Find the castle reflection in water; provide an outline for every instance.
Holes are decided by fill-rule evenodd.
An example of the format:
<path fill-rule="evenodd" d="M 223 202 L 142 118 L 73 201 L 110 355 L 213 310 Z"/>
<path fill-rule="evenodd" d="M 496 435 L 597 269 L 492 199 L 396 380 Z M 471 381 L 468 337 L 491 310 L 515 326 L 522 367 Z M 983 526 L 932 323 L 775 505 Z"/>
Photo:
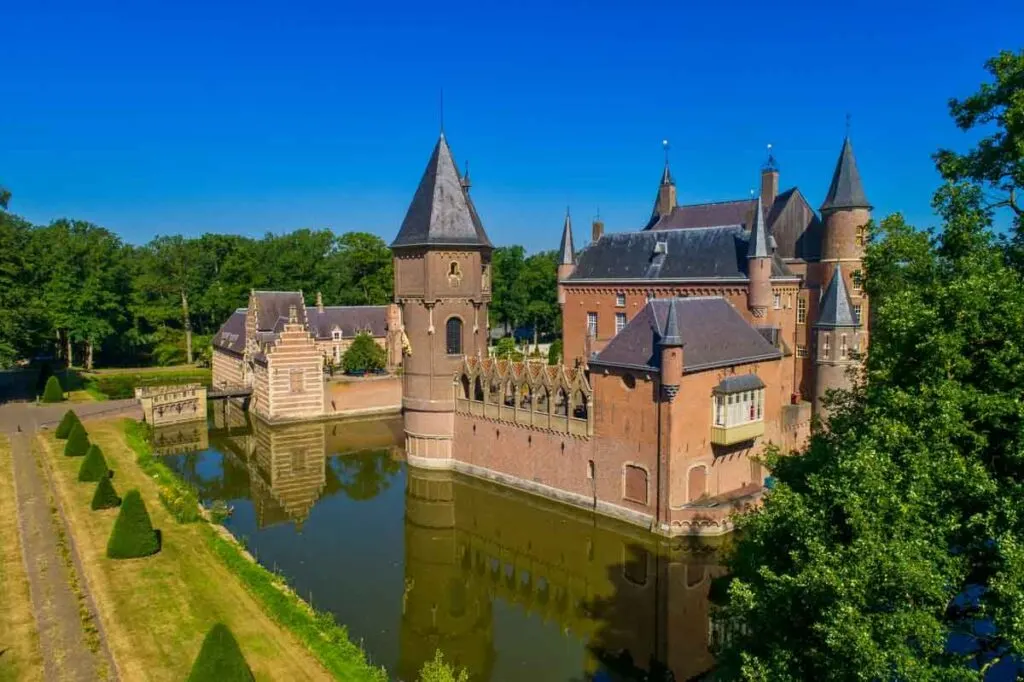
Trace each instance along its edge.
<path fill-rule="evenodd" d="M 437 648 L 469 670 L 473 680 L 510 679 L 508 659 L 520 660 L 534 682 L 545 680 L 693 679 L 707 672 L 714 663 L 709 649 L 718 635 L 707 603 L 711 578 L 723 573 L 715 549 L 705 544 L 669 543 L 597 516 L 456 474 L 404 468 L 400 446 L 403 438 L 401 421 L 323 422 L 270 427 L 239 410 L 219 406 L 212 411 L 209 429 L 186 427 L 154 432 L 154 445 L 182 475 L 195 484 L 204 500 L 227 500 L 234 505 L 251 504 L 255 528 L 245 533 L 288 531 L 292 536 L 273 558 L 274 543 L 260 544 L 260 561 L 277 566 L 299 547 L 307 556 L 341 557 L 332 567 L 307 559 L 288 574 L 300 595 L 317 586 L 317 607 L 332 609 L 373 658 L 401 680 L 412 680 Z M 346 536 L 353 525 L 337 517 L 363 514 L 360 524 L 379 546 L 380 567 L 368 580 L 390 580 L 386 590 L 394 599 L 382 599 L 376 619 L 395 623 L 391 628 L 368 624 L 360 633 L 360 619 L 346 599 L 324 593 L 351 564 L 323 544 L 324 531 Z M 404 483 L 404 513 L 389 534 L 387 521 L 365 514 L 363 502 Z M 532 656 L 545 657 L 576 642 L 580 651 L 567 678 L 565 661 L 529 661 Z M 302 548 L 304 524 L 316 522 L 326 526 Z M 217 470 L 198 470 L 216 454 Z M 499 623 L 514 613 L 514 633 Z M 403 573 L 386 579 L 389 562 Z M 345 544 L 347 537 L 334 537 L 330 544 Z"/>

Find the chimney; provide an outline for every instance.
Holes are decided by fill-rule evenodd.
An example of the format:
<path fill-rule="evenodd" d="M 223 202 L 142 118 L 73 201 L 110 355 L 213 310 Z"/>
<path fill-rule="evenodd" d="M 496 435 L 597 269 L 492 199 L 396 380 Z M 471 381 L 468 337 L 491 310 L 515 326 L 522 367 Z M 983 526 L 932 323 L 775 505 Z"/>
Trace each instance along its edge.
<path fill-rule="evenodd" d="M 316 306 L 319 313 L 324 313 L 324 308 L 321 291 L 317 291 L 316 298 Z"/>
<path fill-rule="evenodd" d="M 592 242 L 596 242 L 603 236 L 604 230 L 604 224 L 602 220 L 598 217 L 593 221 L 592 226 Z"/>
<path fill-rule="evenodd" d="M 768 144 L 768 157 L 766 162 L 761 171 L 761 185 L 760 196 L 766 210 L 770 212 L 779 193 L 779 171 L 774 157 L 772 153 L 772 145 Z"/>

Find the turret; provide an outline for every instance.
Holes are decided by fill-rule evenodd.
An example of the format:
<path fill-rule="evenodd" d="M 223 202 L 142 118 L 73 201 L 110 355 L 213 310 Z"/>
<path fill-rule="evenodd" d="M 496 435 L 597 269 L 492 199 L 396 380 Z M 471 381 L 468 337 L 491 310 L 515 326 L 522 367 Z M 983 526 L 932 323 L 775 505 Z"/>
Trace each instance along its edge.
<path fill-rule="evenodd" d="M 572 275 L 576 265 L 574 244 L 572 232 L 571 218 L 568 207 L 567 208 L 560 245 L 558 265 L 557 267 L 558 289 L 558 300 L 559 304 L 564 306 L 565 302 L 565 295 L 564 288 L 562 281 Z"/>
<path fill-rule="evenodd" d="M 821 262 L 824 266 L 821 279 L 822 283 L 828 282 L 837 263 L 862 260 L 865 243 L 865 227 L 870 219 L 871 206 L 863 189 L 850 139 L 847 135 L 844 141 L 826 198 L 820 209 L 824 220 L 824 227 L 821 252 Z M 849 268 L 846 276 L 851 276 L 855 269 Z"/>
<path fill-rule="evenodd" d="M 819 315 L 813 326 L 816 342 L 814 361 L 816 366 L 814 406 L 815 413 L 824 417 L 823 400 L 830 389 L 849 389 L 852 384 L 850 369 L 858 364 L 858 357 L 863 348 L 862 326 L 847 290 L 842 265 L 837 263 L 819 306 Z"/>
<path fill-rule="evenodd" d="M 668 309 L 664 330 L 658 343 L 661 362 L 661 375 L 662 399 L 669 403 L 673 401 L 678 391 L 683 371 L 683 344 L 680 333 L 676 308 L 676 298 L 671 298 L 668 302 Z"/>
<path fill-rule="evenodd" d="M 749 281 L 748 294 L 748 308 L 754 318 L 765 318 L 772 302 L 772 288 L 771 284 L 772 262 L 772 237 L 768 234 L 765 222 L 762 200 L 760 196 L 757 201 L 753 225 L 748 243 L 747 260 Z"/>

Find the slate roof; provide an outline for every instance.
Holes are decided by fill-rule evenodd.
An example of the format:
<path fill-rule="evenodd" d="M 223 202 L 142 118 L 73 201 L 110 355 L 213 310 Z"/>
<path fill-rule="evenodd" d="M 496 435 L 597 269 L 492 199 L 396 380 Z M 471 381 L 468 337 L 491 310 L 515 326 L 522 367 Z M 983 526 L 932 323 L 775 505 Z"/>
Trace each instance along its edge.
<path fill-rule="evenodd" d="M 726 279 L 733 280 L 748 279 L 747 253 L 750 234 L 739 225 L 721 227 L 629 232 L 606 234 L 583 250 L 578 256 L 576 269 L 566 281 L 571 282 L 584 280 L 687 280 L 702 281 Z M 773 259 L 772 277 L 794 277 L 777 254 Z M 667 254 L 655 254 L 655 244 L 660 241 L 667 244 Z"/>
<path fill-rule="evenodd" d="M 670 306 L 673 300 L 680 337 L 683 345 L 684 372 L 695 372 L 720 367 L 782 358 L 782 353 L 765 340 L 723 297 L 687 297 L 675 299 L 657 299 L 650 302 L 588 363 L 593 366 L 601 365 L 653 370 L 660 369 L 660 351 L 658 347 L 664 335 Z"/>
<path fill-rule="evenodd" d="M 751 236 L 748 242 L 747 258 L 766 258 L 771 255 L 770 240 L 765 223 L 765 217 L 760 195 L 757 200 L 754 217 L 754 223 L 751 229 Z"/>
<path fill-rule="evenodd" d="M 822 212 L 839 209 L 858 208 L 872 209 L 868 201 L 863 188 L 849 137 L 845 137 L 843 145 L 826 198 L 821 207 Z"/>
<path fill-rule="evenodd" d="M 758 389 L 765 388 L 764 382 L 755 374 L 746 374 L 742 375 L 735 375 L 724 378 L 712 391 L 717 394 L 731 394 Z"/>
<path fill-rule="evenodd" d="M 239 356 L 243 354 L 245 345 L 245 328 L 246 308 L 239 308 L 233 312 L 213 337 L 212 345 L 222 350 Z"/>
<path fill-rule="evenodd" d="M 571 218 L 567 209 L 560 245 L 559 254 L 559 264 L 570 265 L 575 264 L 575 251 L 572 231 Z"/>
<path fill-rule="evenodd" d="M 257 321 L 259 330 L 273 330 L 280 318 L 288 319 L 290 307 L 294 305 L 300 322 L 306 322 L 303 318 L 304 300 L 302 293 L 295 291 L 290 292 L 278 291 L 253 291 L 257 301 Z"/>
<path fill-rule="evenodd" d="M 749 223 L 757 202 L 751 198 L 738 200 L 676 206 L 668 216 L 660 217 L 655 213 L 650 224 L 644 230 L 665 230 L 687 228 L 710 227 L 732 225 L 740 225 L 745 226 Z"/>
<path fill-rule="evenodd" d="M 836 268 L 819 304 L 819 315 L 813 327 L 850 327 L 855 328 L 859 326 L 853 314 L 853 306 L 846 287 L 845 281 L 842 275 L 841 266 L 837 263 Z"/>
<path fill-rule="evenodd" d="M 458 171 L 446 138 L 442 133 L 435 147 L 392 247 L 401 247 L 431 245 L 492 247 L 471 199 Z"/>
<path fill-rule="evenodd" d="M 325 306 L 322 313 L 315 307 L 308 309 L 309 327 L 315 338 L 322 340 L 331 339 L 333 330 L 336 326 L 341 330 L 343 338 L 352 338 L 362 331 L 367 331 L 375 337 L 385 337 L 387 328 L 387 306 Z"/>

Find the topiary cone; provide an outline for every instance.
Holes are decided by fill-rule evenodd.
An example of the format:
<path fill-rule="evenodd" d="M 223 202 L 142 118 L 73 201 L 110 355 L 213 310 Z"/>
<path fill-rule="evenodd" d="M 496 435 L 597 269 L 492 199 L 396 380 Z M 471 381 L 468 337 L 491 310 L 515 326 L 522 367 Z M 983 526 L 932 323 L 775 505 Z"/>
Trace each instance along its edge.
<path fill-rule="evenodd" d="M 65 445 L 64 454 L 67 456 L 85 456 L 90 444 L 87 433 L 83 425 L 79 422 L 72 426 Z"/>
<path fill-rule="evenodd" d="M 47 403 L 53 403 L 62 402 L 64 399 L 64 393 L 59 381 L 56 376 L 50 376 L 45 386 L 42 398 L 42 402 Z"/>
<path fill-rule="evenodd" d="M 118 496 L 109 476 L 103 476 L 99 481 L 92 499 L 91 506 L 91 510 L 98 510 L 118 507 L 121 503 L 121 498 Z"/>
<path fill-rule="evenodd" d="M 109 470 L 107 464 L 100 448 L 95 444 L 91 444 L 88 449 L 80 467 L 78 476 L 78 480 L 82 482 L 95 482 L 108 477 Z"/>
<path fill-rule="evenodd" d="M 157 553 L 160 549 L 160 542 L 157 534 L 153 527 L 147 510 L 138 490 L 134 489 L 127 492 L 124 498 L 108 542 L 107 556 L 116 559 L 122 559 L 144 557 Z"/>
<path fill-rule="evenodd" d="M 64 415 L 61 420 L 55 431 L 56 438 L 61 439 L 67 439 L 73 426 L 80 421 L 77 416 L 72 410 L 68 410 Z"/>
<path fill-rule="evenodd" d="M 223 623 L 217 623 L 210 630 L 204 639 L 201 649 L 191 669 L 187 682 L 251 682 L 254 677 L 231 631 Z"/>

